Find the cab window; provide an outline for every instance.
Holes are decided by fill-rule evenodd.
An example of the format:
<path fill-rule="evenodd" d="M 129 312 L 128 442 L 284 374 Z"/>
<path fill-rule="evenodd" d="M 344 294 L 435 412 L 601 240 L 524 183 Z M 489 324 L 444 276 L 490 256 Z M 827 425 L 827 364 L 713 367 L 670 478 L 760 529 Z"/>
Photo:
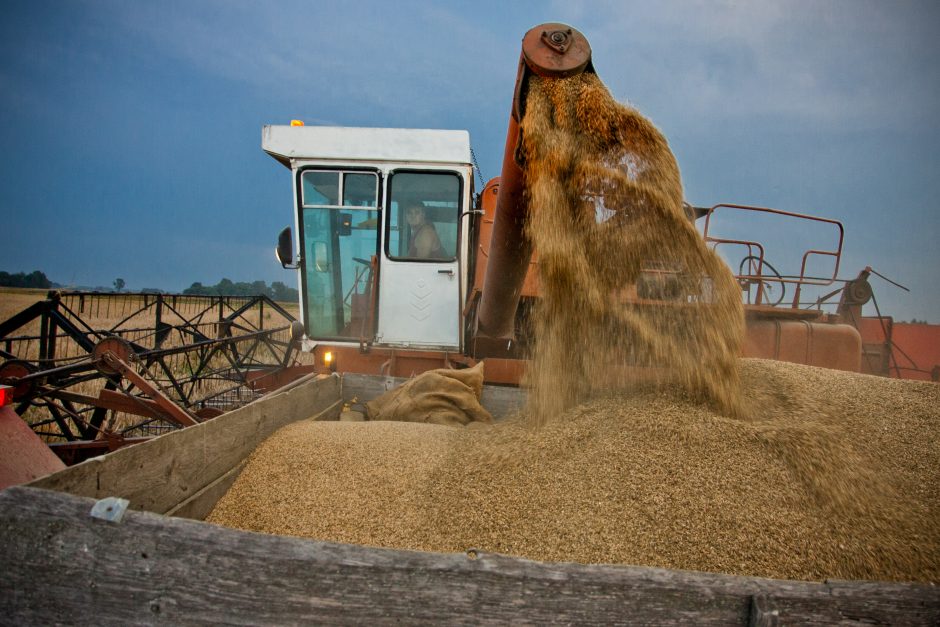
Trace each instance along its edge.
<path fill-rule="evenodd" d="M 387 221 L 387 255 L 394 259 L 414 261 L 452 261 L 456 259 L 458 247 L 458 226 L 460 210 L 461 182 L 458 175 L 448 172 L 427 172 L 397 171 L 390 176 Z"/>

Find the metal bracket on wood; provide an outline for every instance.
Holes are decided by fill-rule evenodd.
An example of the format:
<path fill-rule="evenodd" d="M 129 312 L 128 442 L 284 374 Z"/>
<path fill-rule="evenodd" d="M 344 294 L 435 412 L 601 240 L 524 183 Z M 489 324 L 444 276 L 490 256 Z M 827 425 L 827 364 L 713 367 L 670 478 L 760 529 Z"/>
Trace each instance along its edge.
<path fill-rule="evenodd" d="M 100 519 L 115 523 L 121 523 L 124 515 L 130 504 L 128 500 L 116 497 L 106 497 L 95 502 L 90 512 L 90 516 Z"/>

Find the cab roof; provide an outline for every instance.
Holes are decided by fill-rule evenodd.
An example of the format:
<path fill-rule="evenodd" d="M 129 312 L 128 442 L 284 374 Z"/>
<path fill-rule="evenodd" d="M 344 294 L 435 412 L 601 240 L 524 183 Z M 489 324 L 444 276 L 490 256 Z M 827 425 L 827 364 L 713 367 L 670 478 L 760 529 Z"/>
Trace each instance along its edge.
<path fill-rule="evenodd" d="M 265 125 L 262 131 L 262 149 L 287 167 L 291 167 L 291 160 L 319 160 L 382 161 L 463 164 L 471 164 L 469 132 L 462 130 L 411 129 L 309 126 Z"/>

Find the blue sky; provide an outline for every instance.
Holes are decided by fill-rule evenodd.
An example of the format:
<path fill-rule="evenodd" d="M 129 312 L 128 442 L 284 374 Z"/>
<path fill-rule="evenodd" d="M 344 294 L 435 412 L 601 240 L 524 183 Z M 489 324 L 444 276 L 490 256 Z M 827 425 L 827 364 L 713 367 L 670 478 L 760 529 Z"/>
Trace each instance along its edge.
<path fill-rule="evenodd" d="M 53 281 L 74 285 L 108 285 L 120 275 L 130 288 L 183 289 L 193 282 L 295 280 L 273 260 L 276 232 L 292 221 L 289 172 L 260 151 L 260 126 L 300 118 L 311 124 L 468 129 L 485 178 L 498 175 L 521 37 L 535 24 L 559 20 L 577 27 L 591 42 L 596 70 L 619 100 L 635 105 L 667 135 L 682 170 L 687 200 L 700 206 L 726 202 L 766 206 L 841 220 L 847 229 L 840 277 L 850 278 L 867 265 L 912 289 L 908 294 L 876 278 L 872 281 L 883 314 L 940 322 L 940 45 L 940 3 L 932 1 L 670 2 L 397 2 L 95 1 L 5 1 L 0 8 L 0 206 L 7 234 L 0 255 L 0 271 L 44 271 Z M 812 239 L 785 227 L 771 227 L 767 258 L 791 271 L 785 256 Z"/>

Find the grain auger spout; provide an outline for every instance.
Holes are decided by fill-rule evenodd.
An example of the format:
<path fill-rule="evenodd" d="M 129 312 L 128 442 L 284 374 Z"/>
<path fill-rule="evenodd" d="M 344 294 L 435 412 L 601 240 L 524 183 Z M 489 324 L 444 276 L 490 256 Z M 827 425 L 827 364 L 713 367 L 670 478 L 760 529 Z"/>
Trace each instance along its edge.
<path fill-rule="evenodd" d="M 520 123 L 524 115 L 529 81 L 533 75 L 549 78 L 565 78 L 585 72 L 594 72 L 590 45 L 585 36 L 572 27 L 558 23 L 546 23 L 530 29 L 524 36 L 513 97 L 501 173 L 499 180 L 489 253 L 475 328 L 475 349 L 478 354 L 506 351 L 513 340 L 516 315 L 533 248 L 525 235 L 525 220 L 528 209 L 524 193 L 525 177 L 521 164 L 521 142 Z M 494 187 L 492 181 L 486 191 Z"/>

